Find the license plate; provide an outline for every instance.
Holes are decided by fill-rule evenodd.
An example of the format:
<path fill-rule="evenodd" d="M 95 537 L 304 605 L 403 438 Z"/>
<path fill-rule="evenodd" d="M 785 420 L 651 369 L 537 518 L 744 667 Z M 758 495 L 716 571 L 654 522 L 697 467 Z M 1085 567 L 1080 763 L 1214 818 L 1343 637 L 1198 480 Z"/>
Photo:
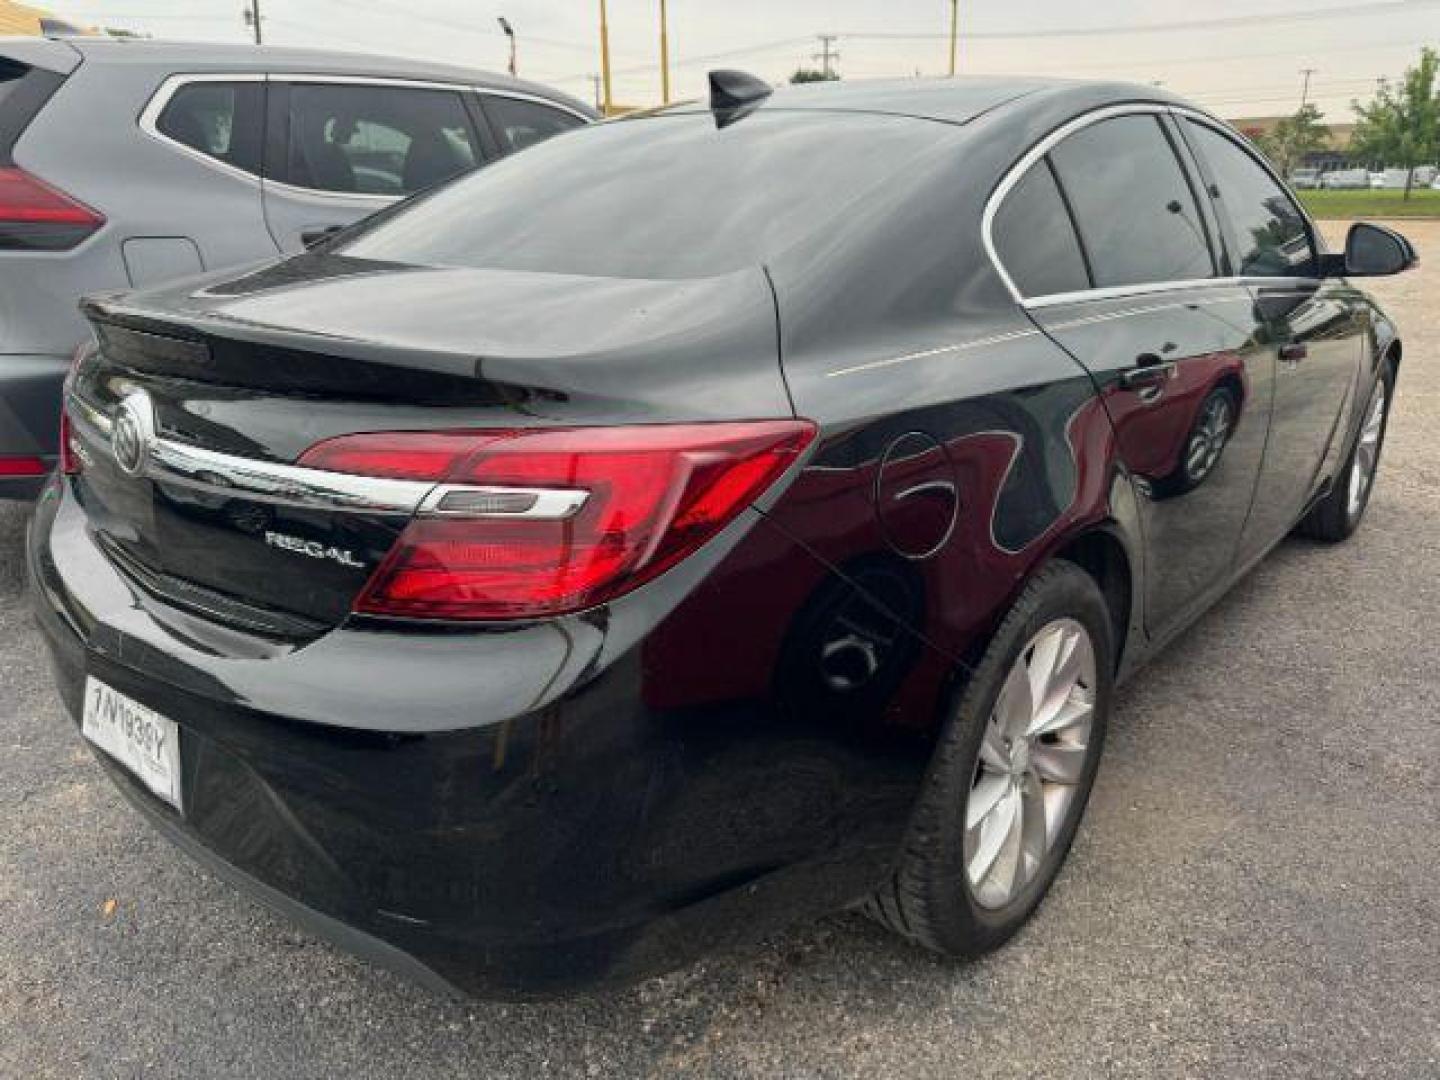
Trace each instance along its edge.
<path fill-rule="evenodd" d="M 82 735 L 123 765 L 159 797 L 179 809 L 181 805 L 180 778 L 179 730 L 176 723 L 92 677 L 87 679 L 82 720 Z"/>

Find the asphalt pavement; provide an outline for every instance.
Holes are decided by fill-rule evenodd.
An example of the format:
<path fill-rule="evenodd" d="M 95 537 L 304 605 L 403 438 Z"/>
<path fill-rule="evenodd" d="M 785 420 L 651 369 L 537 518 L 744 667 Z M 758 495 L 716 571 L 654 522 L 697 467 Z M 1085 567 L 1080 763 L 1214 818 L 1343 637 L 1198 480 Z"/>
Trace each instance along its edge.
<path fill-rule="evenodd" d="M 1403 327 L 1407 350 L 1378 486 L 1362 532 L 1342 547 L 1289 540 L 1121 694 L 1095 796 L 1068 866 L 1032 924 L 1004 951 L 978 964 L 944 963 L 845 913 L 794 928 L 746 954 L 721 956 L 621 993 L 544 1005 L 452 1004 L 337 951 L 240 897 L 155 836 L 111 787 L 61 714 L 23 592 L 23 512 L 0 504 L 0 1077 L 363 1077 L 712 1076 L 1003 1077 L 1180 1076 L 1440 1076 L 1440 483 L 1440 255 L 1415 273 L 1374 285 Z M 1423 255 L 1440 251 L 1440 223 L 1407 224 Z"/>

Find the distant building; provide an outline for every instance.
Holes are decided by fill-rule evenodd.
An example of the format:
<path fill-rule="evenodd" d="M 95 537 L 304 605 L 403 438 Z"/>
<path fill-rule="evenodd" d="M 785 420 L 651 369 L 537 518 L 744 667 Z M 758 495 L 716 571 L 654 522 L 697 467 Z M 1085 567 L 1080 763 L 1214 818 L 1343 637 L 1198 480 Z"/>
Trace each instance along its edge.
<path fill-rule="evenodd" d="M 1350 165 L 1349 150 L 1355 129 L 1355 123 L 1325 124 L 1328 135 L 1327 145 L 1322 149 L 1305 155 L 1300 164 L 1325 171 Z M 1248 138 L 1254 140 L 1272 131 L 1286 116 L 1268 116 L 1228 119 L 1229 123 Z"/>
<path fill-rule="evenodd" d="M 83 33 L 82 29 L 43 10 L 9 0 L 0 0 L 0 36 L 37 36 L 54 33 Z"/>

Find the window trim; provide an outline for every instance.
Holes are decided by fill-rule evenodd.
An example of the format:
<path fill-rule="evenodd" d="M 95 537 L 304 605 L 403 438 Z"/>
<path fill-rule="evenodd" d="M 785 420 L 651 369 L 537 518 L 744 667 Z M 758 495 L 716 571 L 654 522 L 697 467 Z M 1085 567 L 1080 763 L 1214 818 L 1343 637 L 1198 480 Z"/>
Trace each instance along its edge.
<path fill-rule="evenodd" d="M 238 72 L 176 73 L 165 78 L 142 110 L 137 123 L 144 134 L 193 160 L 236 178 L 271 187 L 288 194 L 334 200 L 369 202 L 379 206 L 391 205 L 409 196 L 347 192 L 303 187 L 264 176 L 264 164 L 260 173 L 253 173 L 208 155 L 166 135 L 158 130 L 158 120 L 171 99 L 184 87 L 192 84 L 236 82 L 274 84 L 326 84 L 379 86 L 389 88 L 445 90 L 457 93 L 477 141 L 482 134 L 466 103 L 467 95 L 499 96 L 529 101 L 573 115 L 589 126 L 595 119 L 560 101 L 525 92 L 460 82 L 433 81 L 381 76 L 363 76 L 301 72 L 259 73 L 252 70 Z"/>
<path fill-rule="evenodd" d="M 1215 277 L 1089 288 L 1072 292 L 1026 296 L 1020 291 L 999 256 L 993 237 L 994 220 L 1001 205 L 1030 167 L 1047 156 L 1054 147 L 1071 135 L 1104 120 L 1134 114 L 1193 119 L 1226 135 L 1225 125 L 1207 114 L 1187 106 L 1157 102 L 1132 102 L 1102 106 L 1069 119 L 1037 142 L 1009 167 L 986 201 L 982 216 L 981 235 L 984 249 L 998 277 L 1013 300 L 1025 310 L 1079 302 L 1110 299 L 1195 288 L 1300 283 L 1313 284 L 1316 277 Z M 1198 178 L 1203 186 L 1204 174 L 1192 179 L 1193 164 L 1183 158 L 1172 145 L 1171 149 L 1188 183 Z M 1230 256 L 1223 236 L 1210 238 L 1212 260 L 1221 253 Z M 1267 162 L 1259 163 L 1299 207 L 1292 193 Z M 1299 206 L 1314 245 L 1317 234 L 1311 217 Z M 1258 161 L 1253 151 L 1241 143 L 1241 148 Z"/>

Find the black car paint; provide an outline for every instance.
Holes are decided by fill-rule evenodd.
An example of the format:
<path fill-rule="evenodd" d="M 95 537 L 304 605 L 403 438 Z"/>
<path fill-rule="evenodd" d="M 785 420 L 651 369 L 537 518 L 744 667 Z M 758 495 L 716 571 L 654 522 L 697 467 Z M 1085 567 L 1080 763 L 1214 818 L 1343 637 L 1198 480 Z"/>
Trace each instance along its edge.
<path fill-rule="evenodd" d="M 667 286 L 589 281 L 560 293 L 497 271 L 464 278 L 498 301 L 473 313 L 435 299 L 457 272 L 352 265 L 330 250 L 200 288 L 94 303 L 100 323 L 190 339 L 240 379 L 147 370 L 169 431 L 286 462 L 319 438 L 345 430 L 473 426 L 804 416 L 820 424 L 821 440 L 780 485 L 693 557 L 634 593 L 577 616 L 483 627 L 406 624 L 305 607 L 321 625 L 312 635 L 254 634 L 206 615 L 126 574 L 93 538 L 119 488 L 57 478 L 39 502 L 29 548 L 39 616 L 72 714 L 89 673 L 182 723 L 186 814 L 182 818 L 111 766 L 129 797 L 245 878 L 351 929 L 394 962 L 396 949 L 463 992 L 526 996 L 633 978 L 862 898 L 887 875 L 955 689 L 1027 576 L 1058 553 L 1075 558 L 1105 579 L 1128 673 L 1222 593 L 1325 488 L 1356 433 L 1355 411 L 1394 337 L 1391 325 L 1339 282 L 1269 307 L 1245 285 L 1195 286 L 1136 305 L 1101 299 L 1107 317 L 1017 306 L 982 249 L 980 220 L 996 181 L 1035 142 L 1073 117 L 1120 101 L 1176 99 L 1126 87 L 1025 83 L 973 88 L 843 88 L 830 106 L 937 115 L 936 134 L 964 146 L 942 168 L 897 178 L 835 231 L 811 238 L 766 265 L 774 302 L 756 275 Z M 1130 467 L 1115 422 L 1120 375 L 1141 354 L 1170 343 L 1185 366 L 1240 355 L 1247 409 L 1217 479 L 1166 502 Z M 1318 303 L 1340 305 L 1353 325 L 1354 385 L 1314 416 L 1282 390 L 1273 326 Z M 285 378 L 322 377 L 326 356 L 373 365 L 379 395 L 284 391 Z M 1322 463 L 1269 455 L 1269 416 L 1287 411 L 1329 435 Z M 1292 497 L 1269 520 L 1251 515 L 1251 494 L 1269 467 Z M 238 556 L 208 584 L 226 593 L 273 569 Z M 114 353 L 78 378 L 103 403 L 125 362 Z M 157 492 L 145 513 L 187 528 L 198 516 Z M 294 362 L 257 381 L 244 357 L 259 349 Z M 808 110 L 824 98 L 781 93 L 761 108 Z M 450 380 L 473 389 L 461 409 L 433 396 Z M 225 427 L 226 409 L 249 407 L 243 434 Z M 196 535 L 218 536 L 231 526 L 208 519 Z M 297 561 L 290 587 L 318 571 Z"/>

